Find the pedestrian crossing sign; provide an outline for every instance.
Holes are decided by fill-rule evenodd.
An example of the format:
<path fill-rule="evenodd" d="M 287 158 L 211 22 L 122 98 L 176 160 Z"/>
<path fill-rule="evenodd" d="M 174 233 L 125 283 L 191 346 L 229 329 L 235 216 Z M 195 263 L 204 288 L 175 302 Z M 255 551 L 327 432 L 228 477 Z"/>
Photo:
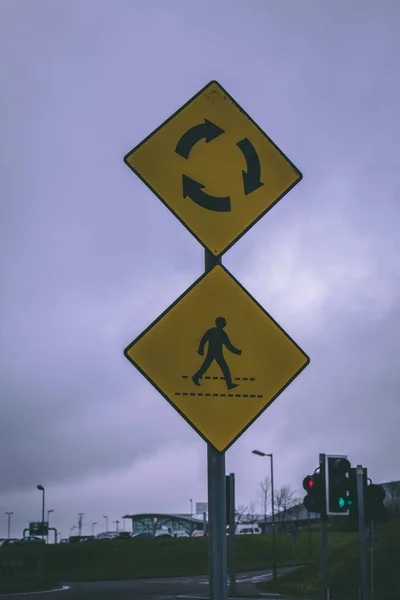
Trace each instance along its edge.
<path fill-rule="evenodd" d="M 124 350 L 126 357 L 205 440 L 220 452 L 226 451 L 297 376 L 309 364 L 309 358 L 291 338 L 223 266 L 217 265 L 210 271 L 204 274 L 140 335 Z"/>

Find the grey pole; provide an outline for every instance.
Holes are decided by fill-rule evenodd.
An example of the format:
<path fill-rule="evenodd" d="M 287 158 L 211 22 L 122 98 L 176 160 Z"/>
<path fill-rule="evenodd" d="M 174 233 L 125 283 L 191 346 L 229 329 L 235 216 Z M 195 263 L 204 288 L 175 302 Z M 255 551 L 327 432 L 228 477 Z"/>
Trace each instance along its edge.
<path fill-rule="evenodd" d="M 108 532 L 108 516 L 103 516 L 103 517 L 106 521 L 106 532 Z M 133 523 L 133 520 L 132 521 Z"/>
<path fill-rule="evenodd" d="M 78 518 L 78 523 L 79 537 L 81 537 L 82 527 L 82 518 L 84 514 L 85 513 L 78 513 L 79 519 Z"/>
<path fill-rule="evenodd" d="M 44 527 L 45 511 L 45 489 L 42 485 L 38 484 L 37 487 L 38 490 L 42 491 L 42 528 Z M 42 532 L 42 539 L 44 539 L 44 535 Z"/>
<path fill-rule="evenodd" d="M 11 514 L 12 516 L 13 512 L 6 512 L 4 513 L 8 515 L 8 540 L 10 537 L 10 531 L 11 519 Z"/>
<path fill-rule="evenodd" d="M 48 510 L 47 511 L 47 516 L 48 530 L 49 532 L 49 517 L 50 513 L 54 512 L 54 509 L 50 509 Z M 49 533 L 47 533 L 47 543 L 49 543 Z"/>
<path fill-rule="evenodd" d="M 357 489 L 358 503 L 359 525 L 359 533 L 360 555 L 361 578 L 362 600 L 368 600 L 367 573 L 366 541 L 365 523 L 364 504 L 364 470 L 362 465 L 357 465 Z"/>
<path fill-rule="evenodd" d="M 273 580 L 276 580 L 277 576 L 277 572 L 276 549 L 276 540 L 275 523 L 274 500 L 274 481 L 273 474 L 274 476 L 273 462 L 273 453 L 267 455 L 270 457 L 271 477 L 271 499 L 272 521 L 272 543 L 273 565 Z"/>
<path fill-rule="evenodd" d="M 208 504 L 209 526 L 209 592 L 211 600 L 226 600 L 227 596 L 227 559 L 226 536 L 226 496 L 225 473 L 225 453 L 216 451 L 211 445 L 207 445 L 207 452 L 208 480 Z M 205 273 L 209 271 L 216 265 L 221 263 L 221 258 L 213 255 L 207 248 L 205 251 Z"/>
<path fill-rule="evenodd" d="M 230 500 L 229 507 L 229 578 L 230 582 L 229 589 L 229 594 L 232 598 L 236 596 L 236 567 L 235 544 L 235 476 L 233 472 L 229 476 L 229 496 Z"/>
<path fill-rule="evenodd" d="M 374 600 L 374 555 L 375 533 L 375 523 L 373 519 L 372 519 L 370 524 L 371 540 L 371 544 L 370 567 L 370 600 Z"/>
<path fill-rule="evenodd" d="M 264 457 L 269 457 L 270 459 L 271 488 L 271 501 L 272 523 L 272 560 L 273 580 L 276 580 L 277 576 L 277 568 L 276 551 L 275 522 L 274 499 L 274 484 L 273 453 L 265 453 L 258 450 L 253 450 L 252 453 L 259 456 Z"/>
<path fill-rule="evenodd" d="M 321 596 L 322 600 L 326 600 L 328 585 L 327 562 L 327 521 L 326 506 L 324 506 L 320 518 L 321 544 Z M 326 477 L 325 468 L 325 459 L 326 455 L 321 453 L 319 457 L 320 472 L 325 486 Z"/>
<path fill-rule="evenodd" d="M 210 578 L 210 596 L 211 600 L 226 600 L 227 596 L 227 562 L 226 539 L 226 513 L 225 466 L 225 453 L 218 452 L 210 445 L 208 445 L 208 495 L 209 517 L 209 556 Z"/>

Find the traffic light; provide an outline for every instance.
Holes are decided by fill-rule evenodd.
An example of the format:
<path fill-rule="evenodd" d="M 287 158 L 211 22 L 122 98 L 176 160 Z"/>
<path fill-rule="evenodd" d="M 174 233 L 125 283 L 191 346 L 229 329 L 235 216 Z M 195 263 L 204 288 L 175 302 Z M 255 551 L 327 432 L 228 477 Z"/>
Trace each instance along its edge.
<path fill-rule="evenodd" d="M 372 484 L 365 487 L 365 498 L 364 502 L 365 510 L 365 518 L 367 523 L 372 520 L 377 520 L 384 519 L 387 515 L 387 510 L 383 503 L 386 496 L 386 493 L 382 485 Z"/>
<path fill-rule="evenodd" d="M 337 514 L 348 515 L 350 508 L 353 504 L 354 499 L 349 494 L 350 489 L 349 476 L 351 468 L 350 462 L 347 460 L 347 456 L 327 455 L 326 460 L 327 486 L 327 514 L 333 515 Z"/>
<path fill-rule="evenodd" d="M 321 473 L 314 473 L 313 475 L 305 477 L 303 481 L 303 488 L 307 491 L 307 495 L 303 498 L 303 504 L 307 511 L 320 514 L 325 512 L 325 489 L 323 477 Z"/>
<path fill-rule="evenodd" d="M 358 503 L 357 480 L 357 469 L 354 467 L 349 470 L 349 480 L 348 484 L 349 494 L 349 516 L 351 521 L 358 523 Z M 366 481 L 367 483 L 366 469 L 363 476 L 364 493 L 365 495 Z"/>

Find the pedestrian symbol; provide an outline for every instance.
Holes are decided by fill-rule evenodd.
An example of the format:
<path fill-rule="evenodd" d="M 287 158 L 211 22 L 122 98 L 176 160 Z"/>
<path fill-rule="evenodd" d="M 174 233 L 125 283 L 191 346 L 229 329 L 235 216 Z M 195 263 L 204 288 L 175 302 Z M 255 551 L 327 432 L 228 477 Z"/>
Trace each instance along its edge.
<path fill-rule="evenodd" d="M 227 321 L 222 317 L 218 317 L 215 321 L 215 326 L 207 331 L 202 338 L 199 347 L 198 352 L 202 357 L 204 354 L 204 348 L 207 343 L 208 348 L 206 357 L 202 365 L 192 378 L 193 382 L 198 386 L 200 385 L 199 380 L 208 370 L 214 360 L 220 368 L 223 374 L 228 390 L 238 387 L 238 384 L 232 383 L 231 373 L 223 354 L 223 350 L 224 346 L 232 353 L 240 355 L 241 351 L 233 346 L 227 334 L 224 330 Z"/>
<path fill-rule="evenodd" d="M 224 267 L 218 265 L 203 275 L 154 322 L 124 350 L 124 354 L 152 384 L 203 438 L 219 451 L 225 451 L 294 379 L 309 364 L 309 358 L 272 318 L 250 295 Z"/>

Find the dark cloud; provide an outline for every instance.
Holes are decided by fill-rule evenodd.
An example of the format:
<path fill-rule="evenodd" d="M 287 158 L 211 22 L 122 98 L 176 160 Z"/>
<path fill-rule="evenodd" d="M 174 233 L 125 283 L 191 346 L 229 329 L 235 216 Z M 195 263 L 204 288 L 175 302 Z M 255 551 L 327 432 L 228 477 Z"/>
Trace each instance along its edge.
<path fill-rule="evenodd" d="M 254 446 L 275 453 L 277 484 L 300 489 L 303 476 L 316 467 L 318 452 L 348 453 L 352 461 L 367 464 L 374 480 L 398 479 L 399 357 L 399 206 L 398 157 L 400 88 L 397 71 L 399 6 L 394 2 L 337 2 L 322 6 L 321 2 L 253 2 L 251 12 L 247 2 L 149 3 L 133 7 L 131 3 L 83 3 L 73 0 L 60 7 L 48 2 L 3 3 L 0 10 L 0 83 L 2 90 L 0 125 L 1 214 L 0 467 L 4 510 L 15 510 L 14 523 L 19 532 L 40 510 L 36 483 L 45 484 L 58 526 L 67 534 L 77 511 L 84 510 L 88 523 L 108 513 L 115 519 L 134 510 L 188 511 L 188 499 L 206 500 L 206 447 L 202 441 L 122 356 L 123 349 L 203 272 L 203 251 L 196 241 L 121 161 L 124 155 L 211 79 L 217 78 L 304 173 L 304 179 L 223 258 L 226 265 L 312 358 L 309 367 L 227 453 L 227 469 L 236 473 L 238 502 L 247 504 L 256 497 L 257 482 L 266 474 L 267 463 L 249 455 Z"/>

